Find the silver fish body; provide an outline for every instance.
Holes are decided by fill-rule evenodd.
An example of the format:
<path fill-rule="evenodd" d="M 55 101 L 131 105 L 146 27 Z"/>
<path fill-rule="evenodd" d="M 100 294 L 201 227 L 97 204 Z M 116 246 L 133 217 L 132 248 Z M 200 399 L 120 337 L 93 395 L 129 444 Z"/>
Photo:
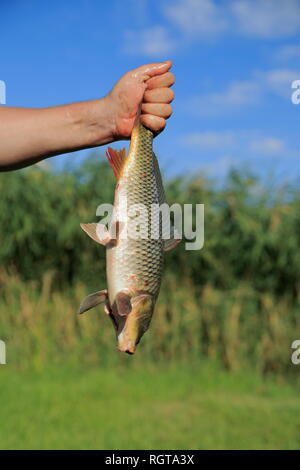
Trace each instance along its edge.
<path fill-rule="evenodd" d="M 165 195 L 158 163 L 152 148 L 153 138 L 153 133 L 137 121 L 132 133 L 130 146 L 127 158 L 124 150 L 118 152 L 109 148 L 107 154 L 108 159 L 117 179 L 115 194 L 114 207 L 109 236 L 105 237 L 101 240 L 97 234 L 96 224 L 81 224 L 82 228 L 97 242 L 106 245 L 106 269 L 108 289 L 92 294 L 85 299 L 80 307 L 80 314 L 101 302 L 105 302 L 105 308 L 111 319 L 116 329 L 119 350 L 133 354 L 142 336 L 149 327 L 160 288 L 163 268 L 164 252 L 176 246 L 180 240 L 164 240 L 159 206 L 165 202 Z M 131 231 L 138 226 L 141 230 Z"/>

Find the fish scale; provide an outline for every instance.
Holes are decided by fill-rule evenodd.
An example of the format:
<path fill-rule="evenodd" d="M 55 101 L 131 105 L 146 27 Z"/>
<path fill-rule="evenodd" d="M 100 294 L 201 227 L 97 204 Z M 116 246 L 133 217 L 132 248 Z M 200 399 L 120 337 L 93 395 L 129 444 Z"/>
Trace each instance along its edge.
<path fill-rule="evenodd" d="M 127 209 L 136 204 L 143 204 L 147 210 L 147 214 L 141 218 L 141 223 L 146 222 L 148 228 L 147 233 L 148 239 L 133 239 L 129 238 L 119 241 L 118 245 L 107 252 L 111 264 L 117 267 L 108 277 L 112 279 L 112 283 L 116 288 L 108 286 L 111 304 L 113 302 L 118 291 L 128 289 L 139 289 L 150 293 L 156 298 L 159 292 L 163 267 L 163 239 L 151 240 L 152 229 L 157 236 L 161 227 L 151 225 L 151 212 L 152 204 L 159 204 L 164 197 L 160 174 L 158 176 L 159 168 L 152 147 L 153 133 L 140 124 L 134 131 L 128 155 L 119 184 L 120 190 L 115 199 L 115 211 L 119 209 L 120 198 L 127 199 Z"/>

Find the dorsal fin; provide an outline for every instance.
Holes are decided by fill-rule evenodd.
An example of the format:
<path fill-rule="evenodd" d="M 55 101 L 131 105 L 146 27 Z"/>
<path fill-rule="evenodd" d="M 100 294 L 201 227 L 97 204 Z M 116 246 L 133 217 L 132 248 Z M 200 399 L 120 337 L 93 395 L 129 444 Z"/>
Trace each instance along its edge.
<path fill-rule="evenodd" d="M 108 161 L 114 173 L 117 180 L 120 178 L 123 167 L 126 160 L 126 152 L 125 148 L 122 149 L 118 151 L 113 149 L 110 147 L 107 148 L 106 154 Z"/>

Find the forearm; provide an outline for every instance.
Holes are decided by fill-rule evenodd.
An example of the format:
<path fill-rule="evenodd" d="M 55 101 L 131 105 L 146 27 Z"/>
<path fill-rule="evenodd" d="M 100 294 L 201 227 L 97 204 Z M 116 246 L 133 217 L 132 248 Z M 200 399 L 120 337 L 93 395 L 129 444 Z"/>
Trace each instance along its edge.
<path fill-rule="evenodd" d="M 24 167 L 51 156 L 106 144 L 114 140 L 114 123 L 110 100 L 107 96 L 103 99 L 41 109 L 35 109 L 0 107 L 0 172 Z"/>

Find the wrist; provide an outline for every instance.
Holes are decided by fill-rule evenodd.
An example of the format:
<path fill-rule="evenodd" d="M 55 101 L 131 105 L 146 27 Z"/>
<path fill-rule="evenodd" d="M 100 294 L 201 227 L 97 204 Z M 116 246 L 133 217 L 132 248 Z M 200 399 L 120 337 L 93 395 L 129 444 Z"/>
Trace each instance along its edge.
<path fill-rule="evenodd" d="M 79 141 L 78 146 L 82 148 L 86 148 L 98 146 L 106 144 L 116 140 L 114 104 L 109 95 L 100 99 L 83 102 L 70 105 L 70 113 L 72 121 L 72 125 L 74 130 L 74 136 L 77 135 Z"/>

